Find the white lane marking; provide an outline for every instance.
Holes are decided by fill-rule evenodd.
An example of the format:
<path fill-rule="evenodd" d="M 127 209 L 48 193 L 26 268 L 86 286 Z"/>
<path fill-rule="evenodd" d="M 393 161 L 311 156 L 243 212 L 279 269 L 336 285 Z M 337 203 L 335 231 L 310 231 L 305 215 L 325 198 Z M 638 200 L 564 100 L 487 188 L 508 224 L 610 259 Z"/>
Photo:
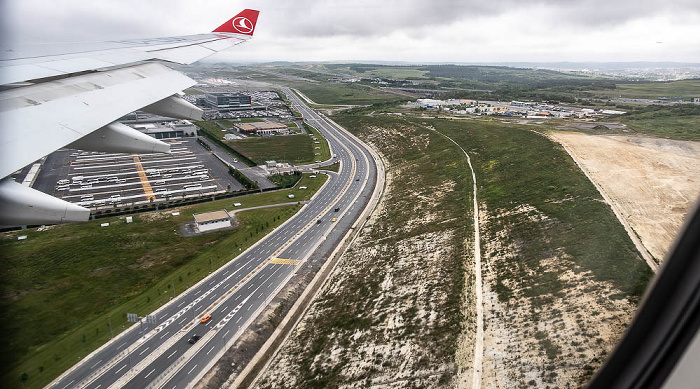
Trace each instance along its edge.
<path fill-rule="evenodd" d="M 154 368 L 152 371 L 147 374 L 144 378 L 148 378 L 156 369 Z"/>
<path fill-rule="evenodd" d="M 177 353 L 178 350 L 176 350 L 172 352 L 166 359 L 168 359 L 173 356 L 173 355 Z"/>
<path fill-rule="evenodd" d="M 64 389 L 68 388 L 74 381 L 73 379 L 71 382 L 70 382 L 65 386 L 62 388 Z"/>
<path fill-rule="evenodd" d="M 94 368 L 102 362 L 102 360 L 97 361 L 92 367 L 91 365 L 91 369 L 92 369 Z"/>
<path fill-rule="evenodd" d="M 242 318 L 242 317 L 238 317 L 240 318 L 235 322 L 237 325 L 238 321 L 239 323 L 240 321 Z"/>
<path fill-rule="evenodd" d="M 197 366 L 196 364 L 187 374 L 189 375 Z"/>
<path fill-rule="evenodd" d="M 127 367 L 126 363 L 125 365 L 120 368 L 120 369 L 115 372 L 115 374 L 117 374 L 122 370 Z"/>
<path fill-rule="evenodd" d="M 205 354 L 207 355 L 216 347 L 214 346 Z"/>
<path fill-rule="evenodd" d="M 143 354 L 145 352 L 150 348 L 150 347 L 151 346 L 147 347 L 138 354 L 139 356 Z"/>
<path fill-rule="evenodd" d="M 227 330 L 223 335 L 225 338 L 226 336 L 230 331 L 231 330 Z"/>

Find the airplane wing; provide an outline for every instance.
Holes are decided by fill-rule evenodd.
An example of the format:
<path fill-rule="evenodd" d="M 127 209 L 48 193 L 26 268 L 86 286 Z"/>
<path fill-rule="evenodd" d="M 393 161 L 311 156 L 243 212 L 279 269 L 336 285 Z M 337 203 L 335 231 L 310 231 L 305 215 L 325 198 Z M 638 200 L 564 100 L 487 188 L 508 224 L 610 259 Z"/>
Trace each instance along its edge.
<path fill-rule="evenodd" d="M 202 111 L 178 96 L 182 90 L 196 84 L 193 80 L 155 61 L 162 61 L 189 64 L 250 39 L 253 34 L 259 12 L 247 8 L 210 33 L 187 36 L 88 43 L 65 46 L 40 46 L 17 49 L 3 49 L 0 61 L 0 181 L 0 225 L 44 224 L 88 220 L 89 210 L 28 188 L 17 188 L 17 184 L 7 176 L 62 147 L 114 152 L 169 152 L 169 146 L 117 122 L 118 118 L 138 109 L 165 116 L 196 120 L 201 119 Z"/>

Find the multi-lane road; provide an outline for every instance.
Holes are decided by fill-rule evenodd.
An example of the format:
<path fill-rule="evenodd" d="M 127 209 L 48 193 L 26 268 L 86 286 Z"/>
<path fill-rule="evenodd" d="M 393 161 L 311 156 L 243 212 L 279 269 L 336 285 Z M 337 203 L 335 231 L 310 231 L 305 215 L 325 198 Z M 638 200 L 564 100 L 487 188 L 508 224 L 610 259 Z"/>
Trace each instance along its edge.
<path fill-rule="evenodd" d="M 50 387 L 59 389 L 75 387 L 96 389 L 114 387 L 142 388 L 151 387 L 184 388 L 192 385 L 203 376 L 254 320 L 268 303 L 310 257 L 332 251 L 336 242 L 345 235 L 363 211 L 375 189 L 377 178 L 377 167 L 371 154 L 362 143 L 309 108 L 285 87 L 285 92 L 307 122 L 318 129 L 327 139 L 334 159 L 339 161 L 341 167 L 338 173 L 328 172 L 329 180 L 306 205 L 293 217 L 243 253 L 231 253 L 233 260 L 152 314 L 156 319 L 156 323 L 135 325 L 86 358 L 52 383 Z M 208 313 L 212 318 L 206 323 L 200 323 L 200 318 Z M 188 342 L 195 334 L 200 338 L 192 344 Z"/>

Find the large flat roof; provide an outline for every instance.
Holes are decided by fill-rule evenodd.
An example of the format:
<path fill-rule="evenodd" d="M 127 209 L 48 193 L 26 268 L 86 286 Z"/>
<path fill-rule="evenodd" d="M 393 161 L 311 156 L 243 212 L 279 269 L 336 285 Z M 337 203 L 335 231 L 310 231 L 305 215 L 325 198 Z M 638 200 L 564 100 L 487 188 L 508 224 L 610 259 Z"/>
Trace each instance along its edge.
<path fill-rule="evenodd" d="M 286 125 L 280 123 L 274 122 L 267 122 L 259 121 L 261 122 L 243 123 L 236 123 L 235 126 L 241 130 L 246 131 L 264 130 L 269 129 L 275 129 L 286 128 Z"/>
<path fill-rule="evenodd" d="M 214 211 L 195 214 L 192 215 L 197 223 L 201 223 L 208 222 L 216 220 L 229 219 L 230 217 L 226 210 L 217 210 L 219 211 Z"/>

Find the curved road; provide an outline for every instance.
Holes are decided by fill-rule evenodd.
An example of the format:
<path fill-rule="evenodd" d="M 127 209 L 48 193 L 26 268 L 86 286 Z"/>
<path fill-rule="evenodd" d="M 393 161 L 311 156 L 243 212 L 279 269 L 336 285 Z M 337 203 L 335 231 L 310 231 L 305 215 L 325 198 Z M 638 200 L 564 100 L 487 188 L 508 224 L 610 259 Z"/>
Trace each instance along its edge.
<path fill-rule="evenodd" d="M 297 214 L 257 243 L 203 280 L 153 313 L 157 320 L 155 324 L 142 323 L 133 326 L 83 360 L 48 386 L 60 389 L 75 387 L 97 389 L 114 387 L 143 388 L 152 387 L 185 388 L 197 382 L 236 340 L 278 292 L 310 257 L 322 257 L 334 249 L 335 244 L 349 229 L 362 212 L 373 192 L 376 182 L 376 165 L 370 153 L 363 144 L 310 109 L 287 88 L 283 88 L 297 110 L 301 112 L 307 122 L 319 130 L 327 138 L 334 159 L 340 161 L 340 173 L 328 172 L 329 180 Z M 206 314 L 213 316 L 206 324 L 199 323 L 199 319 Z M 201 338 L 192 345 L 187 340 L 196 334 Z"/>

